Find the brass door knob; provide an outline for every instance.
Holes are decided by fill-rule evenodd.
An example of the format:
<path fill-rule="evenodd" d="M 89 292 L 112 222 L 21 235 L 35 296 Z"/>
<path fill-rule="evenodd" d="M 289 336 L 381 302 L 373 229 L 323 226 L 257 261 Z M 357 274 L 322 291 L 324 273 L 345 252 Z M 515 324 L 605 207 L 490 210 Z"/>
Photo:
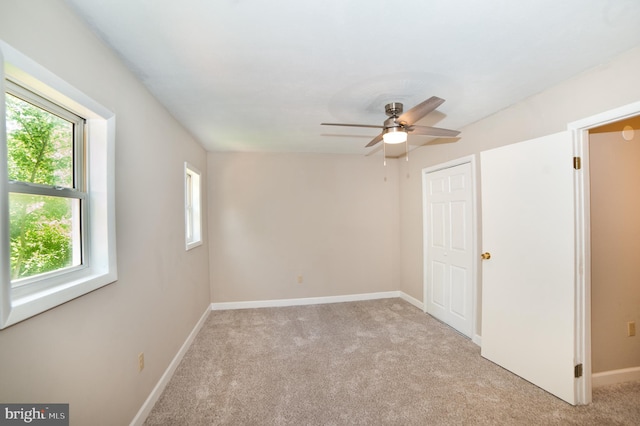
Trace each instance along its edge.
<path fill-rule="evenodd" d="M 481 254 L 481 259 L 484 260 L 489 260 L 491 258 L 491 254 L 488 252 L 486 252 Z"/>

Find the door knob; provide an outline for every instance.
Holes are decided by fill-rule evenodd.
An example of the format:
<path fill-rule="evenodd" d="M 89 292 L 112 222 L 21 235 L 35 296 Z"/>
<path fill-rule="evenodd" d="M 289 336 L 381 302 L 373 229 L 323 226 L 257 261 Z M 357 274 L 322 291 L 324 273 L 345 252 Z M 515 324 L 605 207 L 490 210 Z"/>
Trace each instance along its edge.
<path fill-rule="evenodd" d="M 491 254 L 488 252 L 486 252 L 481 254 L 481 259 L 484 260 L 489 260 L 491 258 Z"/>

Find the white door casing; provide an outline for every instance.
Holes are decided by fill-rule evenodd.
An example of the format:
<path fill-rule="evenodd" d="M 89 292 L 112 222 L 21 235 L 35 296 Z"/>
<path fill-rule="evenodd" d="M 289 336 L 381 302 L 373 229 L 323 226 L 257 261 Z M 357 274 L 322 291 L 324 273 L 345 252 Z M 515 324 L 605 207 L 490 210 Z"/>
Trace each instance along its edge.
<path fill-rule="evenodd" d="M 576 404 L 574 369 L 575 357 L 575 273 L 576 269 L 573 150 L 571 133 L 567 131 L 482 152 L 481 167 L 483 251 L 490 253 L 491 258 L 482 262 L 482 356 L 496 363 L 571 404 Z"/>
<path fill-rule="evenodd" d="M 451 326 L 466 336 L 473 337 L 474 329 L 475 273 L 474 184 L 472 163 L 468 160 L 462 163 L 423 170 L 424 234 L 424 273 L 425 311 Z"/>

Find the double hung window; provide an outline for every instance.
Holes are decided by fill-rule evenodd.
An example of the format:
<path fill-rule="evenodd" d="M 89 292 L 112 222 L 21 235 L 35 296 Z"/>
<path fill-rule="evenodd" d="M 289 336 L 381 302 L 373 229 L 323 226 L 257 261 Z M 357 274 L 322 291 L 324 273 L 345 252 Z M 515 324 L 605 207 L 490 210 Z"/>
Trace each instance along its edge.
<path fill-rule="evenodd" d="M 0 329 L 9 326 L 117 280 L 115 241 L 114 168 L 115 118 L 111 112 L 4 42 L 0 41 L 0 116 L 4 117 L 0 122 Z"/>
<path fill-rule="evenodd" d="M 87 221 L 82 218 L 87 202 L 84 167 L 84 119 L 52 102 L 7 80 L 5 94 L 7 161 L 8 165 L 10 249 L 10 274 L 12 286 L 16 287 L 28 285 L 47 276 L 63 273 L 73 268 L 82 267 L 86 258 L 83 254 L 85 232 L 81 229 Z"/>

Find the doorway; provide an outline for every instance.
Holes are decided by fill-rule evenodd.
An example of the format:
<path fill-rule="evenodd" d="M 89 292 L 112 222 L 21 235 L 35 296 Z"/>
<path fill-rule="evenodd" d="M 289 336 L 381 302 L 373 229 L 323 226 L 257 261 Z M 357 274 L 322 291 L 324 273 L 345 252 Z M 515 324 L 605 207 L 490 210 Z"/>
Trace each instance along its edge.
<path fill-rule="evenodd" d="M 576 388 L 576 395 L 580 404 L 587 404 L 592 402 L 592 322 L 592 283 L 591 264 L 592 260 L 591 247 L 591 224 L 590 175 L 589 130 L 635 117 L 640 115 L 640 101 L 568 124 L 568 128 L 573 134 L 575 156 L 582 159 L 583 171 L 575 180 L 576 231 L 576 314 L 575 353 L 576 359 L 584 364 L 584 376 L 578 382 Z"/>
<path fill-rule="evenodd" d="M 640 250 L 640 222 L 638 218 L 640 205 L 640 115 L 589 129 L 589 150 L 591 250 L 591 302 L 592 375 L 593 387 L 640 379 L 640 337 L 634 335 L 631 325 L 640 322 L 640 288 L 637 284 L 640 280 L 640 265 L 638 257 Z"/>

